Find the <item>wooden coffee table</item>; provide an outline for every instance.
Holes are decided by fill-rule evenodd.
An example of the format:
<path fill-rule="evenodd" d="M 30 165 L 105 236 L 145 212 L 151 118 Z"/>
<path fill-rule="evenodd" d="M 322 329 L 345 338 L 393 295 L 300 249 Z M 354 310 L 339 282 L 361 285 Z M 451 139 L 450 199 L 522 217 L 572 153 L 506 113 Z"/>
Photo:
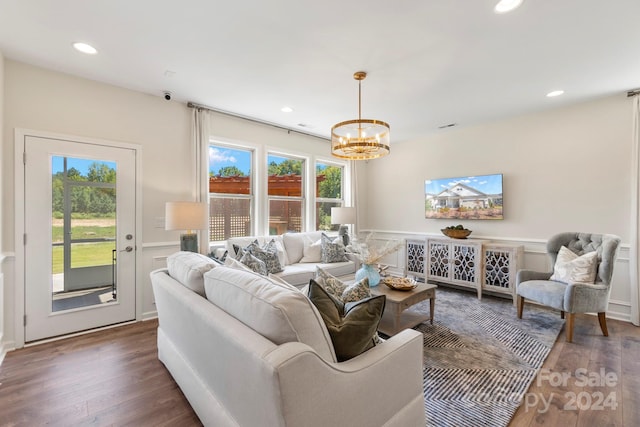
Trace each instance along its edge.
<path fill-rule="evenodd" d="M 435 293 L 437 286 L 432 284 L 418 283 L 417 287 L 410 291 L 403 291 L 393 290 L 381 282 L 378 286 L 370 288 L 372 295 L 386 295 L 386 303 L 382 319 L 378 328 L 379 331 L 389 336 L 394 335 L 404 329 L 413 327 L 429 319 L 433 325 L 435 302 Z M 407 309 L 421 301 L 430 299 L 430 312 L 428 316 L 424 314 L 413 311 Z"/>

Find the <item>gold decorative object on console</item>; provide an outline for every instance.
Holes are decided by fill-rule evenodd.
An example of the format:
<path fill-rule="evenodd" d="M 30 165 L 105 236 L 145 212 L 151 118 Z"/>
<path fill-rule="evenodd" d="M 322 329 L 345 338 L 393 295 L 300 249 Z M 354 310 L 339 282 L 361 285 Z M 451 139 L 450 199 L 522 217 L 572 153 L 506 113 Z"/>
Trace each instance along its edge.
<path fill-rule="evenodd" d="M 413 289 L 417 287 L 417 283 L 414 279 L 403 277 L 395 277 L 389 276 L 382 279 L 382 282 L 387 286 L 392 289 L 402 291 L 408 291 Z"/>
<path fill-rule="evenodd" d="M 358 81 L 359 88 L 358 105 L 358 119 L 354 120 L 343 121 L 333 126 L 331 132 L 331 152 L 333 156 L 344 159 L 359 160 L 365 160 L 377 158 L 389 154 L 390 150 L 390 126 L 385 122 L 377 120 L 367 119 L 361 119 L 361 82 L 366 78 L 367 73 L 363 71 L 359 71 L 354 74 L 354 79 Z"/>
<path fill-rule="evenodd" d="M 441 232 L 448 237 L 452 238 L 461 239 L 466 239 L 472 232 L 471 230 L 463 228 L 456 228 L 448 227 L 450 228 L 441 229 Z M 460 227 L 462 226 L 457 226 Z"/>

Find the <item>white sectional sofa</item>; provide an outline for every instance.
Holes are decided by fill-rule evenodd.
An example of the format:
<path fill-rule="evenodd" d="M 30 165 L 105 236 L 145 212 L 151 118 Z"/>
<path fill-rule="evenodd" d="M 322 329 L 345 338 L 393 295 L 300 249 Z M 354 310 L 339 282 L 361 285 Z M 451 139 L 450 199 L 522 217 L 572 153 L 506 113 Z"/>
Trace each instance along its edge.
<path fill-rule="evenodd" d="M 307 297 L 296 288 L 244 270 L 215 265 L 204 255 L 181 252 L 168 258 L 168 269 L 152 271 L 151 276 L 159 318 L 158 339 L 158 356 L 170 372 L 205 426 L 371 427 L 376 426 L 421 427 L 425 425 L 424 400 L 422 386 L 422 335 L 415 330 L 405 330 L 348 361 L 337 362 L 330 337 L 320 314 Z"/>
<path fill-rule="evenodd" d="M 349 262 L 323 263 L 319 261 L 306 261 L 305 256 L 310 243 L 314 243 L 320 240 L 322 232 L 318 231 L 311 232 L 287 233 L 281 235 L 240 237 L 227 239 L 226 244 L 227 256 L 235 256 L 234 244 L 242 248 L 257 240 L 259 244 L 263 245 L 273 239 L 283 250 L 281 263 L 284 270 L 276 275 L 294 286 L 301 287 L 308 284 L 310 279 L 315 276 L 316 266 L 320 266 L 325 271 L 337 277 L 355 273 L 359 266 L 357 259 L 348 255 Z M 309 258 L 313 260 L 314 256 Z"/>

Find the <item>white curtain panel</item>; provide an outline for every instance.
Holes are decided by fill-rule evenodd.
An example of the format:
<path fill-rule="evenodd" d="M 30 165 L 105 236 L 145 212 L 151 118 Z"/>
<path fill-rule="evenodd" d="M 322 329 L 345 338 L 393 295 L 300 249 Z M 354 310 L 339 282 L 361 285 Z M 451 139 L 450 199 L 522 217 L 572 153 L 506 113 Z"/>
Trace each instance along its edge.
<path fill-rule="evenodd" d="M 633 104 L 632 152 L 632 180 L 631 203 L 630 252 L 630 284 L 631 306 L 631 320 L 634 325 L 640 326 L 640 258 L 639 260 L 640 253 L 639 249 L 640 239 L 640 95 L 635 95 L 632 100 Z"/>
<path fill-rule="evenodd" d="M 209 145 L 212 116 L 209 110 L 202 108 L 193 108 L 192 117 L 192 140 L 191 149 L 194 160 L 194 166 L 193 185 L 195 200 L 199 202 L 208 202 L 208 161 Z M 199 252 L 205 254 L 209 252 L 209 232 L 208 228 L 199 232 Z"/>

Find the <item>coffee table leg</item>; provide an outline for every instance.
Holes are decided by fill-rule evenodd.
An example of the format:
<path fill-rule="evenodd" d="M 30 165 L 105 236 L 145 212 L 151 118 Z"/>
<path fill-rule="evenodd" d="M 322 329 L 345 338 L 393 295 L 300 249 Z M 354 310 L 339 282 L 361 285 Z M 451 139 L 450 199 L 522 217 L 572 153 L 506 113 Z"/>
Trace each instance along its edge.
<path fill-rule="evenodd" d="M 435 305 L 435 295 L 430 298 L 430 322 L 432 326 L 433 324 L 434 313 Z"/>

